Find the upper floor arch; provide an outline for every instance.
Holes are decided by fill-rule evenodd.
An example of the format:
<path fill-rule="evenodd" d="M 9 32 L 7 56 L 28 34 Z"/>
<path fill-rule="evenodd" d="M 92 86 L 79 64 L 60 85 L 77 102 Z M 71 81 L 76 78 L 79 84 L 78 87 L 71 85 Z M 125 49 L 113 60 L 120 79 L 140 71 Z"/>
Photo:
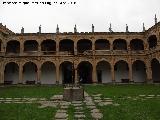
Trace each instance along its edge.
<path fill-rule="evenodd" d="M 10 40 L 12 41 L 8 41 L 7 44 L 6 49 L 6 53 L 20 53 L 20 42 L 16 40 Z"/>
<path fill-rule="evenodd" d="M 157 44 L 157 36 L 155 35 L 151 35 L 148 37 L 148 41 L 149 49 L 151 49 L 156 48 Z"/>
<path fill-rule="evenodd" d="M 82 40 L 78 40 L 77 45 L 77 51 L 80 53 L 82 53 L 87 50 L 92 50 L 92 41 L 88 39 L 80 39 Z"/>
<path fill-rule="evenodd" d="M 47 40 L 43 40 L 41 43 L 41 51 L 45 54 L 49 54 L 56 51 L 56 42 L 54 40 L 48 39 Z"/>
<path fill-rule="evenodd" d="M 74 41 L 70 39 L 64 39 L 60 41 L 59 44 L 59 51 L 67 51 L 71 53 L 74 53 Z"/>
<path fill-rule="evenodd" d="M 38 47 L 39 45 L 37 41 L 35 40 L 28 40 L 24 42 L 24 52 L 37 51 L 38 51 Z"/>
<path fill-rule="evenodd" d="M 130 46 L 131 50 L 144 50 L 144 44 L 143 40 L 139 39 L 132 39 L 130 42 Z"/>
<path fill-rule="evenodd" d="M 105 39 L 97 39 L 95 42 L 95 50 L 110 50 L 110 44 L 109 40 Z"/>
<path fill-rule="evenodd" d="M 127 50 L 127 43 L 125 39 L 117 39 L 113 41 L 113 50 Z"/>

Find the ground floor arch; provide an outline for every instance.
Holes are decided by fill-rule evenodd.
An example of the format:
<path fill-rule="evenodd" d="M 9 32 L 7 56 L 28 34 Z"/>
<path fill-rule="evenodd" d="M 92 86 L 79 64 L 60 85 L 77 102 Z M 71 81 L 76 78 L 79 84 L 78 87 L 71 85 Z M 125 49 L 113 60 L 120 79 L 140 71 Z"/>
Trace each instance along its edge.
<path fill-rule="evenodd" d="M 115 77 L 115 82 L 129 82 L 129 70 L 128 63 L 125 61 L 121 60 L 117 62 L 114 67 Z"/>
<path fill-rule="evenodd" d="M 152 74 L 152 79 L 154 83 L 160 83 L 160 64 L 158 60 L 157 59 L 153 59 L 151 62 Z"/>
<path fill-rule="evenodd" d="M 101 61 L 97 63 L 96 69 L 97 79 L 98 83 L 108 83 L 112 82 L 111 73 L 111 67 L 109 63 L 105 61 Z"/>
<path fill-rule="evenodd" d="M 79 63 L 78 68 L 78 78 L 81 84 L 82 83 L 92 83 L 92 74 L 93 68 L 91 63 L 87 61 L 82 61 L 84 62 Z"/>
<path fill-rule="evenodd" d="M 64 84 L 69 84 L 74 83 L 74 76 L 73 67 L 73 63 L 68 61 L 66 61 L 60 64 L 60 82 Z"/>
<path fill-rule="evenodd" d="M 139 83 L 145 82 L 147 77 L 146 74 L 146 67 L 144 62 L 139 60 L 135 61 L 132 65 L 133 79 L 134 82 L 141 82 Z"/>
<path fill-rule="evenodd" d="M 55 84 L 56 82 L 56 69 L 54 63 L 48 61 L 44 63 L 43 63 L 41 67 L 41 73 L 40 80 L 41 84 Z"/>
<path fill-rule="evenodd" d="M 32 84 L 37 82 L 37 65 L 35 63 L 31 62 L 28 62 L 24 64 L 23 69 L 23 83 L 30 84 Z"/>
<path fill-rule="evenodd" d="M 19 68 L 18 64 L 14 63 L 15 62 L 11 62 L 7 64 L 6 64 L 4 72 L 4 83 L 9 84 L 18 84 L 19 78 Z"/>

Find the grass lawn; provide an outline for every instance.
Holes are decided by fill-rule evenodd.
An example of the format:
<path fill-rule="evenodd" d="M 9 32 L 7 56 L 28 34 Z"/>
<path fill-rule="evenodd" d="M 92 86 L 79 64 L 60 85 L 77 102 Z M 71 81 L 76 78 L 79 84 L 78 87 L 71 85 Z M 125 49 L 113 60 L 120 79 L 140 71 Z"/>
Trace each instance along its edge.
<path fill-rule="evenodd" d="M 58 108 L 50 108 L 52 107 L 43 108 L 39 109 L 37 104 L 0 104 L 0 120 L 53 120 L 53 117 L 56 112 L 56 109 Z"/>
<path fill-rule="evenodd" d="M 54 95 L 57 94 L 62 94 L 63 90 L 63 87 L 61 86 L 25 86 L 21 85 L 23 86 L 10 86 L 0 87 L 0 98 L 3 97 L 20 97 L 20 98 L 24 97 L 41 98 L 49 98 Z"/>
<path fill-rule="evenodd" d="M 59 108 L 53 108 L 49 107 L 45 108 L 38 108 L 38 104 L 13 104 L 15 103 L 8 104 L 0 103 L 0 120 L 53 120 L 53 117 L 56 112 L 56 110 Z M 4 86 L 6 87 L 1 86 L 0 89 L 0 98 L 21 98 L 25 97 L 30 98 L 49 98 L 54 95 L 57 94 L 62 94 L 63 90 L 63 87 L 59 86 L 25 86 L 21 85 L 23 86 Z"/>
<path fill-rule="evenodd" d="M 85 89 L 90 95 L 95 94 L 102 94 L 102 97 L 109 97 L 113 99 L 113 103 L 117 103 L 121 105 L 117 106 L 110 105 L 101 107 L 99 105 L 98 107 L 102 112 L 104 116 L 103 119 L 106 120 L 160 120 L 160 96 L 159 98 L 155 98 L 145 99 L 147 100 L 140 99 L 139 95 L 160 95 L 160 85 L 95 85 L 97 86 L 91 85 L 93 86 L 89 85 L 84 87 L 86 88 Z M 127 98 L 130 97 L 130 99 Z"/>
<path fill-rule="evenodd" d="M 114 104 L 118 102 L 119 106 L 110 105 L 104 106 L 97 106 L 103 114 L 103 120 L 160 120 L 160 97 L 156 97 L 148 99 L 143 99 L 138 95 L 160 95 L 160 85 L 148 85 L 144 84 L 146 85 L 84 85 L 84 87 L 85 91 L 89 93 L 90 95 L 95 94 L 102 94 L 102 98 L 108 97 L 112 99 Z M 49 107 L 45 108 L 38 108 L 38 104 L 34 103 L 30 104 L 14 104 L 12 103 L 8 104 L 0 103 L 0 120 L 53 120 L 53 118 L 58 108 L 53 108 Z M 45 98 L 49 98 L 55 94 L 62 94 L 63 90 L 62 86 L 6 86 L 4 87 L 0 87 L 0 98 L 3 97 L 20 97 Z M 74 114 L 73 114 L 75 110 L 73 106 L 71 105 L 68 110 L 69 116 L 69 120 L 73 120 L 74 118 Z M 84 105 L 84 112 L 86 116 L 86 120 L 92 120 L 90 113 L 88 108 Z"/>

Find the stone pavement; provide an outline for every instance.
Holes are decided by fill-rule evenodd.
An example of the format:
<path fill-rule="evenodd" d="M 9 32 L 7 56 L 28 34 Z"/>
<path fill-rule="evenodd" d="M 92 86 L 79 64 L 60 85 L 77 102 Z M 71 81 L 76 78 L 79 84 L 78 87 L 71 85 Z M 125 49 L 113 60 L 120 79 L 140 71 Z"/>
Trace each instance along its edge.
<path fill-rule="evenodd" d="M 21 98 L 0 98 L 0 104 L 3 103 L 8 104 L 12 103 L 19 104 L 26 103 L 24 104 L 38 103 L 40 104 L 39 108 L 51 107 L 58 108 L 55 115 L 53 117 L 54 120 L 67 120 L 69 119 L 69 115 L 68 110 L 69 106 L 71 106 L 75 109 L 74 110 L 73 116 L 74 120 L 83 120 L 87 119 L 86 113 L 85 112 L 85 108 L 86 108 L 90 111 L 86 111 L 91 115 L 93 120 L 99 120 L 103 119 L 103 115 L 99 109 L 98 110 L 97 106 L 101 106 L 110 105 L 119 106 L 119 104 L 114 102 L 111 98 L 102 98 L 102 95 L 100 94 L 95 94 L 90 96 L 87 92 L 84 92 L 84 100 L 82 101 L 76 101 L 68 102 L 63 100 L 63 96 L 61 95 L 55 95 L 49 99 L 43 98 L 25 98 L 27 97 Z M 148 95 L 142 94 L 144 95 L 132 96 L 121 97 L 118 99 L 127 99 L 136 100 L 140 99 L 143 100 L 152 99 L 154 98 L 159 99 L 160 97 L 160 95 Z"/>
<path fill-rule="evenodd" d="M 103 119 L 103 115 L 99 109 L 98 110 L 97 106 L 112 105 L 116 105 L 118 106 L 120 104 L 113 104 L 113 100 L 110 98 L 103 98 L 102 100 L 102 95 L 100 94 L 93 95 L 91 96 L 86 92 L 84 92 L 84 100 L 82 101 L 76 101 L 68 102 L 63 100 L 63 96 L 61 95 L 55 95 L 49 99 L 43 98 L 0 98 L 0 103 L 16 103 L 20 104 L 24 103 L 28 104 L 34 103 L 38 103 L 40 104 L 39 108 L 51 107 L 58 108 L 55 115 L 53 117 L 54 120 L 68 120 L 69 116 L 68 110 L 69 106 L 71 106 L 75 109 L 74 110 L 73 116 L 74 120 L 83 120 L 87 119 L 86 117 L 85 108 L 87 108 L 89 113 L 92 117 L 93 120 L 99 120 Z M 154 97 L 152 96 L 147 96 L 150 97 Z"/>

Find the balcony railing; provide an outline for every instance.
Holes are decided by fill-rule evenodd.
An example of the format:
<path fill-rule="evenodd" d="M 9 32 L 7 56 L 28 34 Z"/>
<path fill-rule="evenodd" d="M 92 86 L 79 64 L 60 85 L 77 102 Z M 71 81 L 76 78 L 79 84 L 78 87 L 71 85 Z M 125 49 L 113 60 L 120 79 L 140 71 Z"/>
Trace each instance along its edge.
<path fill-rule="evenodd" d="M 0 52 L 0 56 L 4 56 L 4 52 Z"/>
<path fill-rule="evenodd" d="M 108 55 L 112 54 L 112 51 L 110 50 L 95 50 L 95 55 Z"/>
<path fill-rule="evenodd" d="M 45 55 L 43 56 L 48 55 L 46 56 L 51 55 L 56 55 L 56 51 L 41 51 L 39 55 L 43 55 L 41 56 Z"/>
<path fill-rule="evenodd" d="M 53 56 L 57 55 L 64 56 L 72 55 L 70 56 L 77 55 L 84 56 L 99 55 L 138 55 L 136 54 L 141 55 L 143 55 L 147 53 L 149 53 L 145 50 L 129 50 L 131 51 L 125 50 L 97 50 L 93 51 L 91 50 L 87 50 L 83 52 L 78 52 L 74 54 L 74 52 L 70 51 L 60 51 L 59 50 L 58 55 L 56 51 L 39 51 L 41 52 L 35 51 L 25 51 L 22 53 L 18 53 L 10 52 L 8 53 L 0 52 L 0 56 L 5 56 L 3 55 L 8 56 Z"/>
<path fill-rule="evenodd" d="M 115 54 L 119 54 L 117 55 L 124 54 L 128 54 L 128 50 L 113 50 L 112 53 Z"/>
<path fill-rule="evenodd" d="M 74 55 L 74 53 L 70 51 L 59 51 L 59 55 Z"/>
<path fill-rule="evenodd" d="M 39 56 L 39 52 L 37 51 L 24 51 L 22 55 L 20 56 Z"/>
<path fill-rule="evenodd" d="M 146 50 L 135 50 L 133 51 L 134 50 L 130 51 L 132 55 L 133 54 L 145 54 L 146 52 Z"/>
<path fill-rule="evenodd" d="M 6 52 L 5 55 L 8 56 L 19 56 L 20 53 L 18 52 Z"/>

